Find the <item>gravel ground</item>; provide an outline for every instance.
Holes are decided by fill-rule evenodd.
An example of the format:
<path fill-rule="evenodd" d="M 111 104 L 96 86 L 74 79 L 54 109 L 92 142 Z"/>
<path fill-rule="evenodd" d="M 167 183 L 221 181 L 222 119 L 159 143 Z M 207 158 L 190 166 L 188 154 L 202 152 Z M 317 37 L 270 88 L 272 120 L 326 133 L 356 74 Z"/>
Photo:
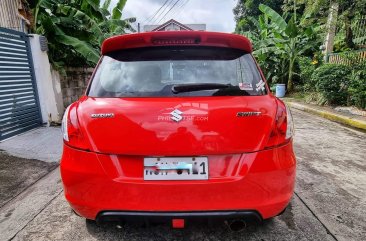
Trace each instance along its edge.
<path fill-rule="evenodd" d="M 38 180 L 57 167 L 59 163 L 53 162 L 47 163 L 42 161 L 22 158 L 11 156 L 0 150 L 0 208 L 11 199 L 16 196 Z"/>

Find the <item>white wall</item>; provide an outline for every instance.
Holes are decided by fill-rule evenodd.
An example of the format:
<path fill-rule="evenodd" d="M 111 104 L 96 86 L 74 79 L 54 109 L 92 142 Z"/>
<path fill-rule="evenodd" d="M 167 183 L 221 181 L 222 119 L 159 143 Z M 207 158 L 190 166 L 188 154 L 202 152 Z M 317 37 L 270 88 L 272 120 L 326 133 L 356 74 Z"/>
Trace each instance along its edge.
<path fill-rule="evenodd" d="M 62 99 L 62 95 L 60 82 L 60 78 L 56 72 L 53 73 L 54 79 L 51 73 L 51 67 L 49 61 L 48 56 L 46 51 L 41 51 L 40 44 L 39 35 L 32 34 L 30 38 L 30 42 L 32 53 L 34 67 L 37 86 L 43 122 L 48 124 L 48 125 L 52 122 L 60 123 L 62 118 L 62 114 L 64 110 Z"/>

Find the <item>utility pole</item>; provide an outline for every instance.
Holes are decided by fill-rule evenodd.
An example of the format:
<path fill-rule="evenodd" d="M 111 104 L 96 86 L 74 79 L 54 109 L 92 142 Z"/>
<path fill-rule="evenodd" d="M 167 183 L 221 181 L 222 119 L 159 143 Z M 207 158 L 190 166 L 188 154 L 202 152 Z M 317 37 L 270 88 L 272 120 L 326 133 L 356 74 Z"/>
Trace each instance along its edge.
<path fill-rule="evenodd" d="M 140 33 L 140 23 L 138 23 L 138 33 Z"/>
<path fill-rule="evenodd" d="M 324 50 L 323 53 L 325 57 L 325 59 L 326 63 L 328 59 L 327 58 L 328 54 L 332 53 L 333 51 L 334 40 L 336 31 L 336 27 L 338 15 L 339 5 L 335 0 L 331 5 L 330 7 L 327 25 L 327 33 L 324 46 Z"/>

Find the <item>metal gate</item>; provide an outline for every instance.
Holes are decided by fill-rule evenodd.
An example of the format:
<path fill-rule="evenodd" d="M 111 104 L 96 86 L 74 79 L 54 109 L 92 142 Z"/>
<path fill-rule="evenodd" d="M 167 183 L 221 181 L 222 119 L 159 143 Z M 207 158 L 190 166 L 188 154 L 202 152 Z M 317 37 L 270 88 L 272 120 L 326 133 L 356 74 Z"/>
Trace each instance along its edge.
<path fill-rule="evenodd" d="M 0 141 L 10 137 L 21 133 L 41 125 L 41 116 L 34 73 L 31 51 L 29 41 L 29 37 L 24 33 L 0 27 Z"/>

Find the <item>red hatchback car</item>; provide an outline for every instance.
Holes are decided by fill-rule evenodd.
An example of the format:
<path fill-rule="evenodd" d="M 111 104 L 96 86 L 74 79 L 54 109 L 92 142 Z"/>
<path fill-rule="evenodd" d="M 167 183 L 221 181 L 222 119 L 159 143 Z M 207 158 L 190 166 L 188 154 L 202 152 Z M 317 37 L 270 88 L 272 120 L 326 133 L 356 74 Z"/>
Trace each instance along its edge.
<path fill-rule="evenodd" d="M 263 76 L 252 55 L 252 46 L 248 39 L 240 35 L 198 31 L 182 31 L 178 32 L 150 32 L 112 37 L 103 42 L 102 57 L 91 79 L 85 95 L 67 108 L 63 120 L 64 149 L 61 164 L 61 173 L 66 198 L 75 212 L 88 219 L 100 221 L 123 221 L 135 219 L 169 221 L 176 227 L 183 227 L 186 220 L 202 218 L 207 219 L 219 218 L 227 220 L 261 220 L 273 217 L 284 211 L 292 196 L 294 188 L 296 161 L 292 146 L 293 124 L 290 112 L 283 102 L 271 94 Z"/>

